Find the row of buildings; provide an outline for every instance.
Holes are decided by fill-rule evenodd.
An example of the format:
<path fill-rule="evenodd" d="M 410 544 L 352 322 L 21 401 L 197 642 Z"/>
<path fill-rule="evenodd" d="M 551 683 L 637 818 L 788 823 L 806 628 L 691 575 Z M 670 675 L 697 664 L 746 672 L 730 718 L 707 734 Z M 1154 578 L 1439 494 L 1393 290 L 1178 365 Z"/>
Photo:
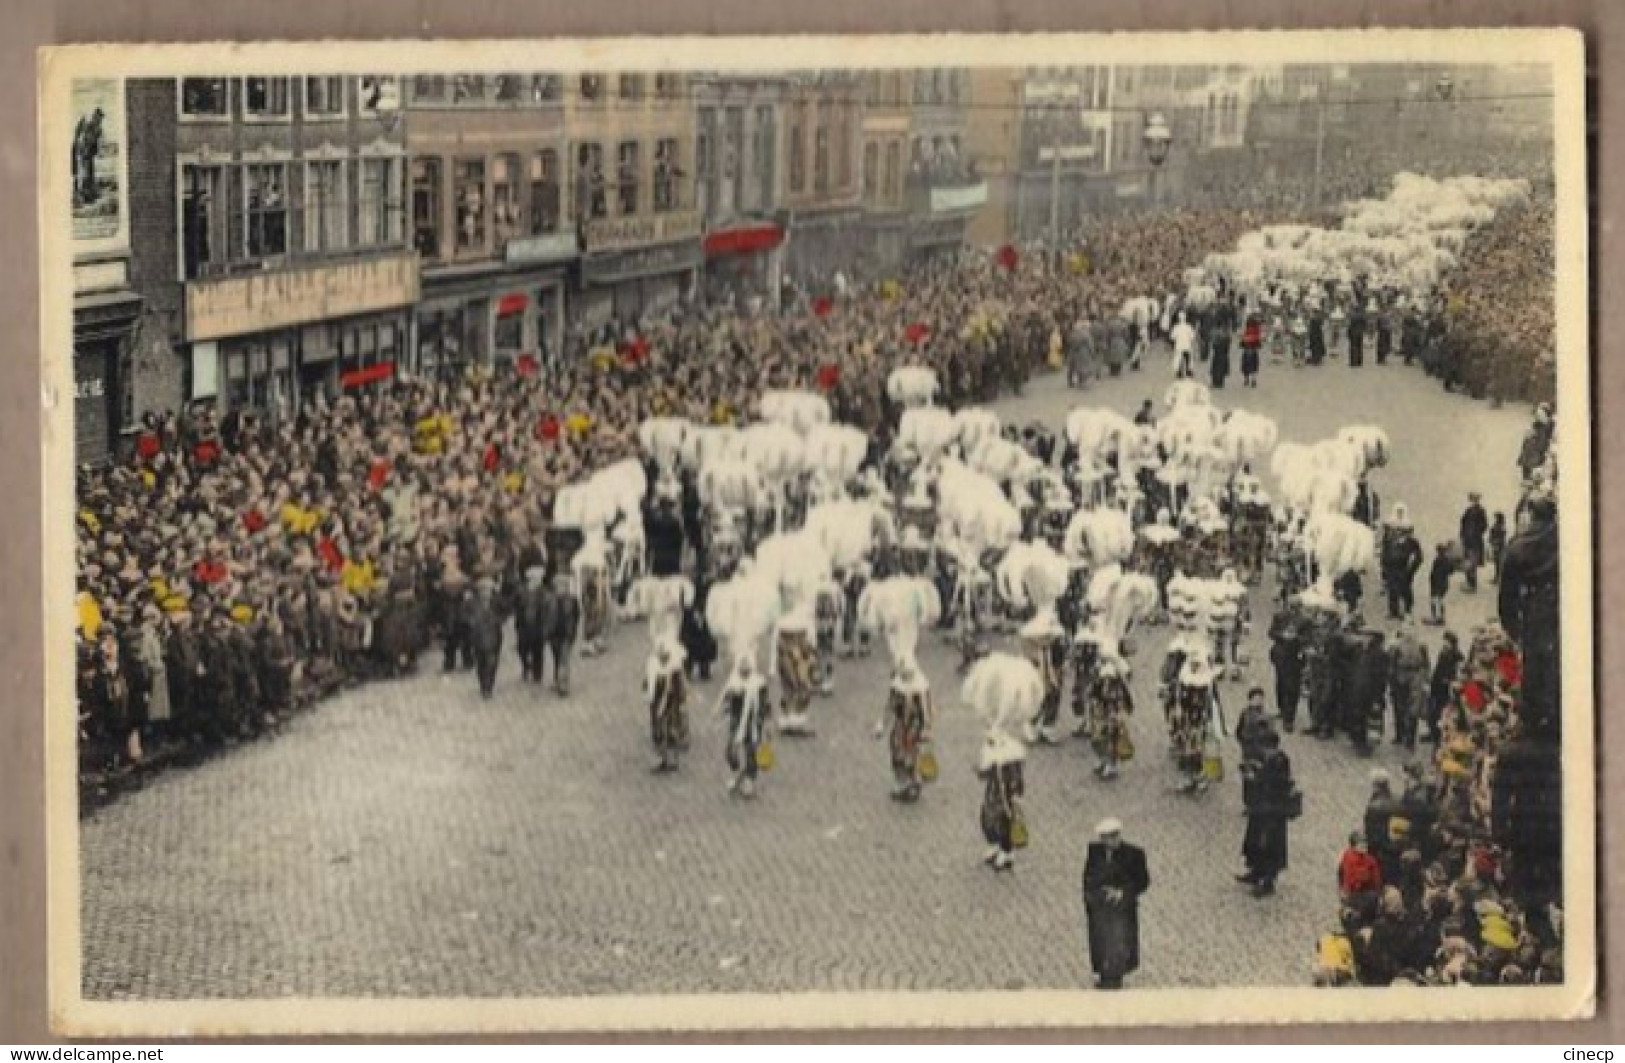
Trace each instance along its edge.
<path fill-rule="evenodd" d="M 546 363 L 687 298 L 777 304 L 786 278 L 807 289 L 827 286 L 837 271 L 872 278 L 934 254 L 1059 236 L 1088 214 L 1179 202 L 1192 175 L 1248 142 L 1258 101 L 1306 91 L 1281 68 L 1088 66 L 1071 68 L 818 71 L 756 76 L 652 73 L 183 78 L 83 82 L 74 93 L 75 373 L 80 461 L 102 461 L 144 414 L 203 401 L 289 414 L 316 392 L 338 393 L 402 373 L 431 374 L 528 357 Z M 1172 130 L 1169 155 L 1155 165 L 1141 143 L 1154 114 Z"/>

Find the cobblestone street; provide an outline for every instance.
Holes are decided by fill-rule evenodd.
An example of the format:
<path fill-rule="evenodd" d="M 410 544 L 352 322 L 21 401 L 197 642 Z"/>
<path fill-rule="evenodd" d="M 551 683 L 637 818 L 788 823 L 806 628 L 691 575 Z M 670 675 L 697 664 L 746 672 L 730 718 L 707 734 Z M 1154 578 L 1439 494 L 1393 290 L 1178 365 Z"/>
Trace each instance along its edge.
<path fill-rule="evenodd" d="M 1232 744 L 1225 781 L 1201 799 L 1179 797 L 1154 689 L 1167 629 L 1144 632 L 1135 661 L 1135 759 L 1114 784 L 1095 779 L 1084 742 L 1031 751 L 1027 779 L 1032 843 L 1009 876 L 982 868 L 974 760 L 981 736 L 940 638 L 923 638 L 921 655 L 938 700 L 941 777 L 915 806 L 890 801 L 886 744 L 872 737 L 886 685 L 885 654 L 838 666 L 836 696 L 814 703 L 816 738 L 779 740 L 779 761 L 752 804 L 728 795 L 715 679 L 692 696 L 693 748 L 675 777 L 648 773 L 647 715 L 638 695 L 647 643 L 641 624 L 618 628 L 607 657 L 578 662 L 571 699 L 521 684 L 510 628 L 495 700 L 481 702 L 472 673 L 441 676 L 437 653 L 415 678 L 357 688 L 292 721 L 279 736 L 163 776 L 81 822 L 84 994 L 95 999 L 311 996 L 536 996 L 640 993 L 1079 988 L 1089 984 L 1079 891 L 1084 850 L 1096 820 L 1114 814 L 1149 857 L 1152 885 L 1142 904 L 1142 967 L 1130 987 L 1306 985 L 1314 937 L 1336 922 L 1335 859 L 1363 811 L 1368 770 L 1402 763 L 1391 744 L 1362 760 L 1344 742 L 1284 737 L 1307 803 L 1291 834 L 1291 865 L 1274 897 L 1257 901 L 1235 882 L 1244 819 Z M 1511 518 L 1517 448 L 1530 411 L 1449 396 L 1417 369 L 1331 363 L 1315 370 L 1265 364 L 1259 389 L 1216 391 L 1215 400 L 1275 416 L 1284 441 L 1314 441 L 1355 423 L 1385 426 L 1394 443 L 1391 466 L 1372 475 L 1385 509 L 1407 502 L 1425 549 L 1453 535 L 1469 489 Z M 1075 393 L 1052 375 L 998 406 L 1007 419 L 1059 422 L 1073 405 L 1106 405 L 1131 415 L 1144 397 L 1159 400 L 1172 374 L 1160 350 L 1139 373 Z M 1253 681 L 1270 687 L 1266 642 L 1272 581 L 1255 591 L 1251 675 L 1223 688 L 1232 721 Z M 1448 626 L 1463 634 L 1493 606 L 1493 586 L 1465 596 L 1456 584 Z M 1367 576 L 1367 620 L 1385 626 L 1375 577 Z M 1439 629 L 1421 628 L 1432 652 Z"/>

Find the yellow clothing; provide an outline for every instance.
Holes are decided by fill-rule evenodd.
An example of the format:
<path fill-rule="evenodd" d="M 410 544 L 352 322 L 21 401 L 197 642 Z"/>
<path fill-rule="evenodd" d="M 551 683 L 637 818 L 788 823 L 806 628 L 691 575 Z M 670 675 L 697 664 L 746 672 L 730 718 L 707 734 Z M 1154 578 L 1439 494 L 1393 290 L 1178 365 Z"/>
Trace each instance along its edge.
<path fill-rule="evenodd" d="M 377 581 L 373 564 L 369 561 L 359 564 L 352 561 L 346 561 L 343 567 L 341 577 L 344 588 L 354 594 L 365 594 L 375 588 Z"/>
<path fill-rule="evenodd" d="M 505 474 L 503 478 L 503 487 L 510 493 L 518 493 L 523 489 L 525 482 L 525 473 L 520 470 L 514 470 Z"/>
<path fill-rule="evenodd" d="M 92 640 L 96 639 L 103 621 L 99 605 L 94 597 L 88 592 L 80 592 L 77 599 L 77 610 L 79 622 L 79 628 L 86 638 Z"/>
<path fill-rule="evenodd" d="M 1321 968 L 1329 971 L 1340 972 L 1351 977 L 1355 974 L 1353 948 L 1349 938 L 1342 934 L 1327 934 L 1320 938 L 1318 948 L 1318 961 Z"/>
<path fill-rule="evenodd" d="M 246 604 L 239 603 L 231 607 L 230 614 L 233 620 L 240 624 L 246 625 L 252 621 L 254 617 L 254 611 L 252 607 Z"/>
<path fill-rule="evenodd" d="M 98 518 L 88 509 L 82 509 L 79 514 L 79 521 L 93 534 L 99 533 L 100 529 L 100 523 Z"/>
<path fill-rule="evenodd" d="M 589 417 L 580 413 L 570 415 L 566 421 L 566 426 L 569 431 L 578 436 L 585 435 L 593 426 L 593 420 Z"/>
<path fill-rule="evenodd" d="M 880 284 L 880 293 L 882 297 L 888 301 L 894 301 L 902 296 L 902 287 L 898 281 L 894 279 L 888 279 Z"/>

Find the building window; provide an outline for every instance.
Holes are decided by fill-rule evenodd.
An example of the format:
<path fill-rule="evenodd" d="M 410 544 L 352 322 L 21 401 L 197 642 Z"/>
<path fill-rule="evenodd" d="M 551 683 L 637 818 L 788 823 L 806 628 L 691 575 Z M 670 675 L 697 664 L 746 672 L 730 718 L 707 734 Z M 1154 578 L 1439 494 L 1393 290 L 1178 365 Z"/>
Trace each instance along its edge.
<path fill-rule="evenodd" d="M 229 113 L 228 81 L 223 78 L 184 78 L 181 83 L 181 110 L 183 115 L 190 117 L 225 118 Z"/>
<path fill-rule="evenodd" d="M 454 201 L 456 205 L 457 227 L 456 248 L 459 253 L 483 250 L 486 245 L 486 233 L 488 213 L 485 184 L 485 161 L 481 159 L 461 159 L 456 161 L 454 173 Z"/>
<path fill-rule="evenodd" d="M 656 143 L 653 196 L 655 210 L 664 212 L 678 209 L 678 183 L 680 175 L 679 142 L 676 138 L 663 138 Z"/>
<path fill-rule="evenodd" d="M 852 162 L 851 105 L 842 103 L 840 111 L 839 122 L 836 132 L 838 139 L 836 148 L 838 187 L 845 189 L 850 187 L 853 179 Z"/>
<path fill-rule="evenodd" d="M 796 103 L 789 132 L 790 140 L 789 180 L 792 192 L 802 192 L 806 185 L 805 137 L 806 103 Z"/>
<path fill-rule="evenodd" d="M 485 78 L 481 75 L 458 75 L 453 78 L 453 104 L 470 104 L 477 105 L 485 102 Z"/>
<path fill-rule="evenodd" d="M 252 119 L 271 119 L 286 118 L 289 112 L 288 89 L 288 79 L 284 77 L 250 77 L 245 80 L 244 105 L 245 116 Z"/>
<path fill-rule="evenodd" d="M 441 160 L 433 158 L 420 158 L 413 161 L 412 213 L 413 223 L 413 247 L 426 259 L 436 259 L 441 255 L 440 236 L 442 190 L 442 177 Z"/>
<path fill-rule="evenodd" d="M 579 79 L 579 94 L 582 100 L 588 102 L 598 102 L 603 96 L 603 78 L 596 75 L 581 75 Z"/>
<path fill-rule="evenodd" d="M 285 163 L 249 165 L 245 171 L 247 253 L 250 258 L 257 259 L 284 255 L 287 249 L 288 212 L 286 194 L 287 167 Z"/>
<path fill-rule="evenodd" d="M 712 131 L 715 124 L 715 111 L 710 109 L 702 109 L 699 113 L 696 139 L 695 176 L 696 207 L 701 211 L 708 214 L 714 199 L 714 172 L 715 168 Z"/>
<path fill-rule="evenodd" d="M 516 103 L 521 101 L 525 94 L 525 79 L 518 75 L 499 75 L 494 78 L 494 97 L 497 102 L 506 103 Z"/>
<path fill-rule="evenodd" d="M 654 89 L 656 98 L 663 101 L 670 101 L 678 98 L 680 91 L 678 76 L 673 74 L 656 74 Z"/>
<path fill-rule="evenodd" d="M 229 199 L 226 187 L 225 168 L 218 166 L 187 166 L 182 168 L 182 223 L 183 279 L 190 280 L 205 276 L 211 267 L 227 261 L 230 220 Z"/>
<path fill-rule="evenodd" d="M 363 246 L 398 245 L 402 237 L 401 160 L 391 158 L 369 158 L 361 161 L 360 201 L 358 214 L 359 226 L 359 243 Z"/>
<path fill-rule="evenodd" d="M 923 70 L 914 72 L 912 97 L 914 104 L 924 104 L 928 102 L 929 88 L 929 77 L 928 72 Z"/>
<path fill-rule="evenodd" d="M 640 145 L 634 141 L 626 141 L 619 144 L 617 151 L 617 183 L 618 215 L 624 217 L 636 215 L 638 211 L 638 198 L 640 171 Z"/>
<path fill-rule="evenodd" d="M 863 195 L 866 200 L 873 200 L 878 192 L 879 166 L 879 145 L 873 142 L 865 144 L 863 168 Z"/>
<path fill-rule="evenodd" d="M 307 163 L 305 193 L 306 251 L 321 252 L 342 249 L 348 244 L 344 164 L 337 160 L 323 160 Z"/>
<path fill-rule="evenodd" d="M 304 78 L 305 96 L 304 106 L 307 117 L 318 118 L 329 118 L 341 116 L 344 112 L 344 78 L 339 76 L 323 76 Z"/>
<path fill-rule="evenodd" d="M 556 102 L 560 100 L 562 95 L 562 78 L 558 75 L 538 75 L 531 78 L 531 94 L 533 102 L 541 103 Z"/>
<path fill-rule="evenodd" d="M 829 131 L 826 125 L 821 123 L 816 130 L 815 139 L 814 188 L 816 192 L 826 192 L 829 186 L 830 170 L 830 156 Z"/>
<path fill-rule="evenodd" d="M 948 102 L 958 104 L 963 94 L 965 72 L 956 70 L 948 72 L 947 79 Z"/>
<path fill-rule="evenodd" d="M 882 92 L 882 75 L 877 72 L 870 72 L 864 76 L 865 92 L 865 103 L 871 107 L 877 107 L 881 104 Z"/>
<path fill-rule="evenodd" d="M 598 144 L 583 144 L 578 147 L 578 159 L 576 189 L 576 214 L 578 218 L 602 219 L 608 216 L 602 146 Z"/>
<path fill-rule="evenodd" d="M 414 102 L 438 103 L 444 101 L 446 92 L 446 79 L 442 76 L 417 76 L 412 79 L 412 86 Z"/>
<path fill-rule="evenodd" d="M 1124 93 L 1132 93 L 1134 89 L 1134 73 L 1132 68 L 1128 67 L 1118 67 L 1117 80 L 1118 89 Z"/>
<path fill-rule="evenodd" d="M 619 76 L 618 93 L 622 99 L 630 101 L 642 101 L 644 97 L 644 80 L 641 75 L 629 74 L 624 74 Z"/>
<path fill-rule="evenodd" d="M 561 194 L 559 163 L 557 153 L 551 150 L 545 150 L 532 157 L 530 175 L 530 231 L 532 235 L 541 235 L 555 232 L 559 229 Z"/>
<path fill-rule="evenodd" d="M 884 196 L 888 202 L 895 203 L 899 200 L 900 195 L 901 145 L 899 141 L 893 140 L 887 144 L 885 171 Z"/>
<path fill-rule="evenodd" d="M 776 175 L 775 171 L 776 155 L 776 130 L 773 107 L 769 106 L 758 106 L 755 129 L 755 170 L 760 190 L 759 202 L 762 209 L 770 209 L 775 201 Z"/>
<path fill-rule="evenodd" d="M 507 241 L 521 235 L 523 222 L 520 189 L 521 172 L 519 156 L 515 155 L 503 155 L 495 158 L 492 163 L 493 231 L 497 247 L 504 247 Z"/>

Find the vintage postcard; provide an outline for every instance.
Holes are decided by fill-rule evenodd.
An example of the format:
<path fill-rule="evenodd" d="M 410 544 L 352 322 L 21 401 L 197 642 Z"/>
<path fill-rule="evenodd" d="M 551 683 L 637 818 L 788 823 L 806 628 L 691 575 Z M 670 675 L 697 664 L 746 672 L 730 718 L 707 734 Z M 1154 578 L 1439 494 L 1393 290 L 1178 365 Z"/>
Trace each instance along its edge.
<path fill-rule="evenodd" d="M 55 1029 L 82 1036 L 1099 1025 L 1586 1017 L 1597 990 L 1591 501 L 1583 52 L 1575 31 L 731 39 L 57 48 L 41 57 L 51 990 Z"/>

